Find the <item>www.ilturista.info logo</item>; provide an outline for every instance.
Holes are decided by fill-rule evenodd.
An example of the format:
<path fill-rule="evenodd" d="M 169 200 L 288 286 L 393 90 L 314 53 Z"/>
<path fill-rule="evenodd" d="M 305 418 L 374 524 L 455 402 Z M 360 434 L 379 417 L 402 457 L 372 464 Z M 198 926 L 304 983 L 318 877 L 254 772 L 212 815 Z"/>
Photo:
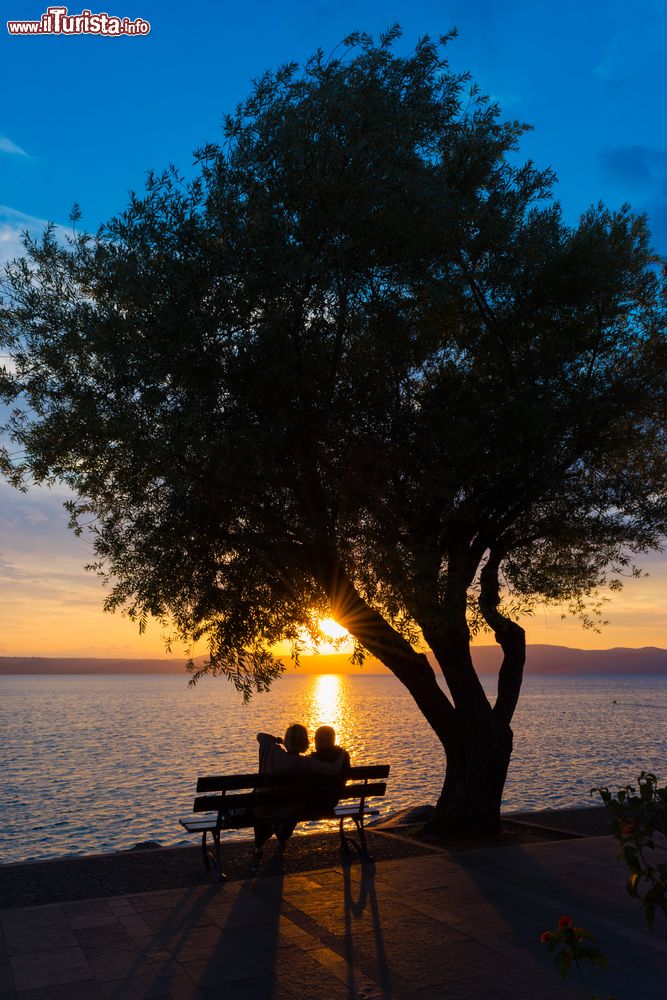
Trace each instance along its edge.
<path fill-rule="evenodd" d="M 78 14 L 69 15 L 67 6 L 50 6 L 38 21 L 7 21 L 7 28 L 10 35 L 80 34 L 103 35 L 109 37 L 134 36 L 147 35 L 150 31 L 150 23 L 140 17 L 132 20 L 127 17 L 119 17 L 103 13 L 93 14 L 90 9 L 85 9 Z"/>

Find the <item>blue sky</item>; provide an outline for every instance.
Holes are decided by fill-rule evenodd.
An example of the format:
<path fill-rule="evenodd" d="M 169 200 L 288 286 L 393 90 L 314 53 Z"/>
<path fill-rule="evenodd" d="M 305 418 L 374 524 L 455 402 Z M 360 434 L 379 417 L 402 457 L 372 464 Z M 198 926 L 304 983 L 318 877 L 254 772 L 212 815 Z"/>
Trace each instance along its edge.
<path fill-rule="evenodd" d="M 482 89 L 498 101 L 506 116 L 530 122 L 536 129 L 523 140 L 522 152 L 542 166 L 553 165 L 560 179 L 556 192 L 570 221 L 599 199 L 616 208 L 625 201 L 648 214 L 657 250 L 667 255 L 667 137 L 663 126 L 667 53 L 667 4 L 666 0 L 550 2 L 521 0 L 450 2 L 391 0 L 384 2 L 304 2 L 235 4 L 203 2 L 193 6 L 143 0 L 107 0 L 100 8 L 111 14 L 148 19 L 152 32 L 146 37 L 116 39 L 79 36 L 10 37 L 2 23 L 0 34 L 0 70 L 4 95 L 0 113 L 0 261 L 17 253 L 20 229 L 40 230 L 47 219 L 65 225 L 72 203 L 79 202 L 83 211 L 82 226 L 92 229 L 125 206 L 130 189 L 142 189 L 146 171 L 174 163 L 186 173 L 192 170 L 192 149 L 219 138 L 221 118 L 248 92 L 251 78 L 287 60 L 302 60 L 318 46 L 329 52 L 352 29 L 377 33 L 398 21 L 405 31 L 401 46 L 407 49 L 423 34 L 439 35 L 456 25 L 460 36 L 448 49 L 453 70 L 470 70 Z M 88 556 L 81 542 L 67 536 L 59 497 L 42 491 L 21 503 L 2 486 L 0 492 L 0 587 L 15 598 L 22 584 L 16 574 L 30 566 L 30 579 L 52 580 L 53 600 L 71 608 L 97 606 L 96 582 L 76 575 Z M 9 0 L 2 6 L 7 19 L 39 19 L 47 4 Z M 103 647 L 113 656 L 130 649 L 122 637 Z M 655 644 L 667 645 L 667 635 L 656 626 L 651 631 Z M 664 583 L 664 558 L 650 563 Z M 665 612 L 664 604 L 651 606 L 652 621 Z M 551 639 L 575 644 L 574 633 Z M 46 638 L 34 647 L 51 652 Z M 143 655 L 160 652 L 154 643 Z M 25 604 L 20 629 L 27 627 Z"/>
<path fill-rule="evenodd" d="M 583 209 L 600 198 L 614 207 L 625 201 L 649 213 L 658 249 L 667 254 L 667 144 L 663 129 L 667 43 L 667 4 L 662 0 L 640 0 L 630 7 L 617 1 L 550 4 L 542 0 L 468 3 L 425 0 L 376 2 L 199 3 L 186 14 L 184 5 L 136 0 L 115 0 L 102 8 L 113 14 L 143 17 L 152 24 L 149 37 L 115 39 L 80 36 L 21 38 L 0 34 L 0 64 L 6 96 L 0 114 L 0 197 L 5 257 L 12 246 L 10 234 L 46 219 L 65 223 L 73 201 L 81 203 L 86 227 L 93 228 L 125 205 L 128 190 L 142 188 L 146 170 L 173 162 L 186 171 L 191 169 L 193 148 L 219 137 L 221 116 L 248 92 L 250 78 L 286 60 L 301 60 L 319 46 L 328 51 L 356 27 L 375 34 L 397 20 L 404 28 L 403 46 L 410 48 L 422 33 L 439 34 L 456 25 L 461 37 L 450 46 L 450 61 L 456 70 L 469 69 L 485 91 L 497 99 L 508 116 L 520 118 L 536 126 L 522 148 L 541 165 L 553 165 L 560 179 L 558 193 L 568 217 L 574 221 Z M 7 18 L 39 18 L 47 5 L 10 0 L 3 5 Z"/>

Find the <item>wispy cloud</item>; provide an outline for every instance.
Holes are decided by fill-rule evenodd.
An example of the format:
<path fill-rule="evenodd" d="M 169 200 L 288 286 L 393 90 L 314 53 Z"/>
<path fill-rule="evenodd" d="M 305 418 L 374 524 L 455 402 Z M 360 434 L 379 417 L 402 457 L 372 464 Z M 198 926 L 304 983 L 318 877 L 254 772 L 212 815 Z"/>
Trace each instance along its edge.
<path fill-rule="evenodd" d="M 66 527 L 68 516 L 62 506 L 65 493 L 44 487 L 34 487 L 26 494 L 20 493 L 5 483 L 0 483 L 0 602 L 5 609 L 14 601 L 29 607 L 32 602 L 46 602 L 52 609 L 63 606 L 101 609 L 104 593 L 98 577 L 83 570 L 84 564 L 90 561 L 93 555 L 91 541 L 86 537 L 77 539 Z"/>
<path fill-rule="evenodd" d="M 46 220 L 30 215 L 4 205 L 0 205 L 0 265 L 23 255 L 24 251 L 21 239 L 23 232 L 27 230 L 33 237 L 40 234 L 47 224 Z"/>
<path fill-rule="evenodd" d="M 663 185 L 667 184 L 667 151 L 655 149 L 640 145 L 621 145 L 604 149 L 600 153 L 602 165 L 609 175 L 626 183 L 644 187 L 647 183 Z"/>
<path fill-rule="evenodd" d="M 29 159 L 29 154 L 23 149 L 11 140 L 9 138 L 0 136 L 0 151 L 9 154 L 18 155 Z"/>
<path fill-rule="evenodd" d="M 618 16 L 614 20 L 622 26 L 611 34 L 604 49 L 602 57 L 594 68 L 594 78 L 602 85 L 622 85 L 641 78 L 645 78 L 647 67 L 660 68 L 664 55 L 664 33 L 667 26 L 667 14 L 663 0 L 640 0 L 639 8 L 644 9 L 636 9 L 631 28 L 624 17 L 625 9 L 618 4 Z"/>
<path fill-rule="evenodd" d="M 106 591 L 99 577 L 82 569 L 93 557 L 91 541 L 88 537 L 78 538 L 66 529 L 67 515 L 61 507 L 66 491 L 34 486 L 25 496 L 0 481 L 0 602 L 2 625 L 0 632 L 0 655 L 148 657 L 164 657 L 165 652 L 159 625 L 149 625 L 149 635 L 139 636 L 137 625 L 119 615 L 109 615 L 101 611 Z M 174 656 L 184 655 L 178 647 Z"/>
<path fill-rule="evenodd" d="M 624 198 L 632 201 L 634 207 L 647 213 L 656 248 L 662 254 L 667 253 L 667 150 L 654 148 L 637 145 L 619 145 L 601 150 L 599 156 L 601 166 L 604 174 L 621 188 Z"/>

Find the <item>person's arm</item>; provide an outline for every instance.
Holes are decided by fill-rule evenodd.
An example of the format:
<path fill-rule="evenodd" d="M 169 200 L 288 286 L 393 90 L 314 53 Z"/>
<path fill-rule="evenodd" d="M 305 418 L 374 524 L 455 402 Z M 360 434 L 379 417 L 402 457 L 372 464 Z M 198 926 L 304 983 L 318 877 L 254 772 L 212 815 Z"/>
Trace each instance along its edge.
<path fill-rule="evenodd" d="M 287 752 L 279 744 L 283 741 L 271 734 L 263 733 L 257 733 L 257 739 L 259 746 L 259 773 L 268 773 L 280 768 L 282 761 L 278 758 L 282 758 Z"/>

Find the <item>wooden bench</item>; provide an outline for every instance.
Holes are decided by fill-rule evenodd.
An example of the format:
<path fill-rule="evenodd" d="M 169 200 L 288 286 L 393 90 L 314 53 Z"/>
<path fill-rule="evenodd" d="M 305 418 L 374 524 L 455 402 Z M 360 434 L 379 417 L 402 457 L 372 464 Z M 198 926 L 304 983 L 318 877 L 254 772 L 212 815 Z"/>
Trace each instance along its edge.
<path fill-rule="evenodd" d="M 364 819 L 380 814 L 378 809 L 367 804 L 368 799 L 384 796 L 390 765 L 363 765 L 351 767 L 342 779 L 311 772 L 203 776 L 198 779 L 193 809 L 194 816 L 179 818 L 181 825 L 190 833 L 201 833 L 204 866 L 209 871 L 212 861 L 219 879 L 224 879 L 221 863 L 220 836 L 224 831 L 247 828 L 268 821 L 265 814 L 267 807 L 283 808 L 293 803 L 299 806 L 297 822 L 331 819 L 339 821 L 341 850 L 348 855 L 353 847 L 364 860 L 372 860 L 367 850 Z M 344 822 L 349 819 L 355 824 L 358 840 L 344 831 Z M 213 853 L 208 850 L 207 839 L 209 833 L 212 838 Z M 339 804 L 333 807 L 329 804 L 338 796 Z"/>

